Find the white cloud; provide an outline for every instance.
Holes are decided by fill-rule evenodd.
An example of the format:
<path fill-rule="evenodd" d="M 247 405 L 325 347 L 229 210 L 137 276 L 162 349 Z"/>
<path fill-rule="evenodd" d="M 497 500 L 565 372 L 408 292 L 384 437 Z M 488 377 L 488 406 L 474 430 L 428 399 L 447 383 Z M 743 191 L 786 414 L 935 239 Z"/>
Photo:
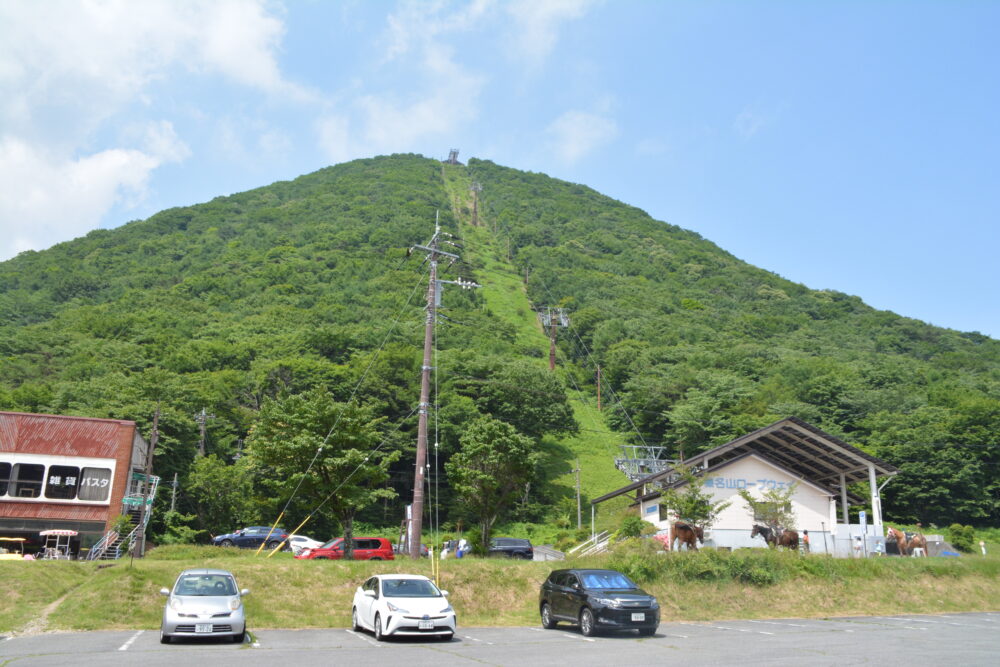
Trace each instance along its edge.
<path fill-rule="evenodd" d="M 25 250 L 46 248 L 53 243 L 82 235 L 97 227 L 104 213 L 116 203 L 133 204 L 144 197 L 151 172 L 164 162 L 178 159 L 186 153 L 186 146 L 176 140 L 169 125 L 159 124 L 149 130 L 151 152 L 129 149 L 110 149 L 74 159 L 47 152 L 14 137 L 7 136 L 0 139 L 0 218 L 4 232 L 0 237 L 0 261 Z"/>
<path fill-rule="evenodd" d="M 411 72 L 412 93 L 395 84 L 386 90 L 375 90 L 358 96 L 349 104 L 318 120 L 316 127 L 319 144 L 329 160 L 336 162 L 371 154 L 415 150 L 427 139 L 448 140 L 479 116 L 478 104 L 486 79 L 458 62 L 453 47 L 446 42 L 448 35 L 468 32 L 479 26 L 493 5 L 492 0 L 476 0 L 453 11 L 445 2 L 405 2 L 387 20 L 385 59 L 381 66 L 391 61 L 403 70 Z"/>
<path fill-rule="evenodd" d="M 320 119 L 317 123 L 317 130 L 320 146 L 329 160 L 334 163 L 343 162 L 355 157 L 354 144 L 351 137 L 349 119 L 344 115 L 332 115 Z"/>
<path fill-rule="evenodd" d="M 782 103 L 768 105 L 756 103 L 747 106 L 737 115 L 732 124 L 733 129 L 743 140 L 748 140 L 754 137 L 763 129 L 773 124 L 783 112 L 786 105 Z"/>
<path fill-rule="evenodd" d="M 19 250 L 44 247 L 94 228 L 114 204 L 135 202 L 144 197 L 151 172 L 163 163 L 182 161 L 192 154 L 169 121 L 115 128 L 109 124 L 140 108 L 155 110 L 154 83 L 185 73 L 217 77 L 280 100 L 311 101 L 313 93 L 283 78 L 276 56 L 286 28 L 267 0 L 142 0 L 47 0 L 43 2 L 0 1 L 0 126 L 4 131 L 0 139 L 0 225 L 4 238 L 0 260 Z M 261 149 L 282 150 L 282 137 L 264 132 L 259 141 Z M 100 133 L 117 135 L 117 139 L 97 144 Z"/>
<path fill-rule="evenodd" d="M 552 143 L 552 148 L 559 159 L 567 163 L 575 163 L 588 154 L 613 140 L 618 134 L 617 124 L 612 119 L 584 111 L 573 110 L 566 112 L 550 124 L 546 131 Z"/>
<path fill-rule="evenodd" d="M 442 0 L 406 0 L 399 5 L 399 10 L 388 17 L 387 42 L 386 59 L 392 59 L 407 53 L 412 49 L 418 49 L 430 42 L 438 41 L 440 36 L 450 33 L 466 32 L 479 26 L 496 4 L 495 0 L 475 0 L 451 13 L 444 11 L 451 8 Z"/>
<path fill-rule="evenodd" d="M 514 0 L 507 5 L 507 11 L 515 22 L 513 37 L 517 46 L 509 51 L 516 57 L 526 61 L 532 66 L 536 66 L 546 59 L 557 43 L 560 29 L 564 23 L 583 17 L 590 8 L 596 4 L 598 0 Z"/>

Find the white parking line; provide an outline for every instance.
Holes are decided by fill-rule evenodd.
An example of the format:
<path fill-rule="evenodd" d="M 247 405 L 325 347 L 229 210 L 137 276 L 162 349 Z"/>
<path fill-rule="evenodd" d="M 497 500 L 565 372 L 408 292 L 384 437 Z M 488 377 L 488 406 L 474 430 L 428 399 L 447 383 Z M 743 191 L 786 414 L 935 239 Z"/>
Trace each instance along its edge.
<path fill-rule="evenodd" d="M 117 649 L 120 651 L 126 651 L 139 636 L 145 631 L 143 630 L 138 631 L 120 647 Z"/>
<path fill-rule="evenodd" d="M 557 633 L 552 633 L 557 635 L 585 641 L 592 642 L 597 641 L 594 639 L 581 636 L 574 634 L 563 632 Z M 537 628 L 531 628 L 527 628 L 532 631 L 541 632 L 546 632 L 545 630 Z"/>
<path fill-rule="evenodd" d="M 489 645 L 495 645 L 491 642 L 476 638 L 468 635 L 464 635 L 464 638 L 477 642 L 482 643 Z"/>
<path fill-rule="evenodd" d="M 750 620 L 747 622 L 754 623 L 758 623 L 776 625 L 794 627 L 809 627 L 807 625 L 785 622 L 765 621 L 759 620 Z"/>
<path fill-rule="evenodd" d="M 353 630 L 349 629 L 346 632 L 360 639 L 373 646 L 377 647 L 381 647 L 381 644 L 372 640 L 365 636 Z"/>

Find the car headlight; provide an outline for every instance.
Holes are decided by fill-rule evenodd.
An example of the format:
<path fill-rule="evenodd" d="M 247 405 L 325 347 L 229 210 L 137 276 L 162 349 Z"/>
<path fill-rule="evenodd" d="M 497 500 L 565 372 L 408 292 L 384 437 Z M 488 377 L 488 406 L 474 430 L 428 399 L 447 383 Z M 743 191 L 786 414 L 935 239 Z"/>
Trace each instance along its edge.
<path fill-rule="evenodd" d="M 453 613 L 454 611 L 453 607 L 449 604 L 438 613 Z"/>
<path fill-rule="evenodd" d="M 176 611 L 179 611 L 183 606 L 182 600 L 176 597 L 171 597 L 169 604 L 171 608 Z"/>
<path fill-rule="evenodd" d="M 655 597 L 651 597 L 650 602 L 650 607 L 653 609 L 658 609 L 659 607 L 658 601 Z"/>
<path fill-rule="evenodd" d="M 620 607 L 621 604 L 619 600 L 615 599 L 605 598 L 594 598 L 593 601 L 601 605 L 616 608 Z"/>
<path fill-rule="evenodd" d="M 409 613 L 408 611 L 402 608 L 397 606 L 390 602 L 387 602 L 387 606 L 390 611 L 397 613 Z"/>
<path fill-rule="evenodd" d="M 241 600 L 238 598 L 232 598 L 229 603 L 229 608 L 234 611 L 238 609 L 241 605 Z"/>

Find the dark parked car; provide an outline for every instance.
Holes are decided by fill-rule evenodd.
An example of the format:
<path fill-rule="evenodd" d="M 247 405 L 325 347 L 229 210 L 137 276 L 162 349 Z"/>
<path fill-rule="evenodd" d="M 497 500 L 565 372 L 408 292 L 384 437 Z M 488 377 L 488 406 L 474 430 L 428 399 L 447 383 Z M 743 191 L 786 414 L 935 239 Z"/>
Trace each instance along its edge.
<path fill-rule="evenodd" d="M 491 539 L 488 554 L 490 556 L 503 556 L 528 560 L 533 560 L 533 547 L 529 539 L 499 537 Z"/>
<path fill-rule="evenodd" d="M 539 607 L 543 628 L 552 629 L 561 621 L 578 624 L 583 635 L 590 636 L 602 631 L 638 630 L 640 635 L 653 635 L 659 624 L 659 606 L 655 597 L 646 593 L 623 574 L 613 570 L 586 569 L 554 570 L 543 584 L 540 591 Z"/>
<path fill-rule="evenodd" d="M 272 528 L 268 526 L 251 526 L 231 533 L 213 537 L 212 544 L 216 546 L 235 546 L 243 548 L 256 548 L 266 541 L 267 548 L 273 549 L 289 537 L 285 530 L 280 528 Z M 289 548 L 287 543 L 285 549 Z"/>

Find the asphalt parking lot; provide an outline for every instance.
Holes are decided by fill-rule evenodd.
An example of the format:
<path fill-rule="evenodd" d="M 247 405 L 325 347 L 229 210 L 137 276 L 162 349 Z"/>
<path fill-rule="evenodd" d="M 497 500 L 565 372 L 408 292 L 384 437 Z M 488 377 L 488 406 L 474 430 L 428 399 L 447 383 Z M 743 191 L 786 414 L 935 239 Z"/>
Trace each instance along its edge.
<path fill-rule="evenodd" d="M 460 628 L 454 639 L 448 642 L 421 638 L 376 642 L 370 634 L 345 629 L 252 631 L 246 643 L 238 646 L 226 641 L 202 639 L 161 646 L 156 630 L 117 632 L 61 633 L 0 639 L 0 666 L 35 667 L 99 662 L 103 665 L 175 666 L 179 664 L 246 665 L 322 664 L 434 666 L 459 664 L 514 665 L 534 664 L 583 665 L 657 664 L 676 661 L 689 665 L 741 664 L 746 665 L 997 665 L 1000 659 L 1000 612 L 918 616 L 864 617 L 820 619 L 789 619 L 661 624 L 656 636 L 645 638 L 629 635 L 585 637 L 569 626 L 547 631 L 537 627 L 491 628 Z"/>

